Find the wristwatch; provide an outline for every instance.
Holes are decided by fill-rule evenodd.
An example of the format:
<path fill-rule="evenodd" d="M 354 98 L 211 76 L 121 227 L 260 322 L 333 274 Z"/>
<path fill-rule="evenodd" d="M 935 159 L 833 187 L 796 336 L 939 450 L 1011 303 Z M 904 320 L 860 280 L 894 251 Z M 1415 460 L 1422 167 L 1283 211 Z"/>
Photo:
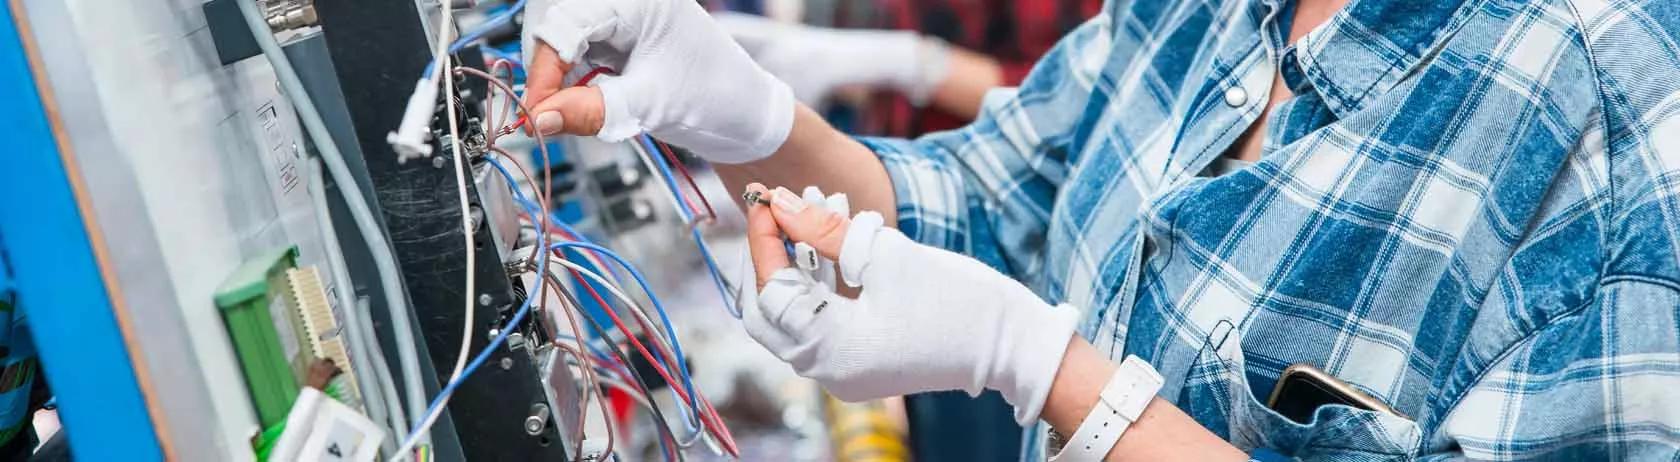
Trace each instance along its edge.
<path fill-rule="evenodd" d="M 1133 355 L 1127 357 L 1111 377 L 1100 394 L 1099 400 L 1073 435 L 1062 443 L 1062 447 L 1056 455 L 1049 459 L 1053 462 L 1097 462 L 1102 460 L 1118 441 L 1131 423 L 1135 422 L 1162 386 L 1163 379 L 1148 363 Z"/>

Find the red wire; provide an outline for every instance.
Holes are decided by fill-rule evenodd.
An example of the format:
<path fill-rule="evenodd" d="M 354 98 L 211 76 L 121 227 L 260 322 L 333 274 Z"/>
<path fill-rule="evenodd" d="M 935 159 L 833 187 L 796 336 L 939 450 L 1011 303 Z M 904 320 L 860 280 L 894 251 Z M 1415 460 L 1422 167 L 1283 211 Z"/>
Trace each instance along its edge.
<path fill-rule="evenodd" d="M 699 208 L 695 204 L 689 196 L 679 189 L 672 192 L 677 195 L 678 195 L 687 208 L 687 209 L 698 213 Z M 648 155 L 656 155 L 651 153 Z"/>
<path fill-rule="evenodd" d="M 704 206 L 710 220 L 715 220 L 717 216 L 715 211 L 701 190 L 697 183 L 693 178 L 682 162 L 676 157 L 674 152 L 667 144 L 660 140 L 653 139 L 667 159 L 681 174 L 690 186 L 695 195 Z M 685 193 L 684 198 L 689 204 L 690 209 L 698 210 L 688 199 Z"/>
<path fill-rule="evenodd" d="M 596 77 L 604 73 L 617 73 L 611 69 L 606 67 L 597 67 L 592 69 L 581 77 L 575 86 L 586 86 Z M 522 114 L 508 130 L 517 130 L 523 127 L 527 122 L 527 117 Z"/>
<path fill-rule="evenodd" d="M 661 152 L 670 163 L 678 170 L 706 210 L 709 220 L 715 220 L 717 216 L 715 210 L 703 193 L 684 164 L 677 159 L 672 149 L 667 144 L 660 140 L 654 139 Z M 603 74 L 617 74 L 609 67 L 595 67 L 578 79 L 576 86 L 587 86 L 597 77 Z M 523 128 L 528 122 L 527 115 L 522 115 L 508 128 L 509 132 Z M 700 210 L 685 193 L 683 199 L 691 210 Z"/>
<path fill-rule="evenodd" d="M 594 288 L 586 282 L 581 284 L 596 302 L 600 304 L 618 329 L 626 334 L 632 345 L 648 360 L 655 370 L 685 402 L 699 402 L 701 409 L 697 409 L 710 433 L 719 439 L 725 450 L 735 457 L 739 457 L 739 449 L 730 432 L 713 406 L 705 396 L 701 395 L 693 399 L 677 383 L 666 369 L 634 335 L 629 335 L 629 331 L 622 321 Z M 698 185 L 684 166 L 676 159 L 673 151 L 663 141 L 655 140 L 668 160 L 680 171 L 705 207 L 711 220 L 716 218 L 715 210 L 700 191 Z M 597 67 L 592 69 L 579 79 L 577 85 L 586 86 L 595 78 L 604 73 L 617 73 L 608 67 Z M 528 124 L 528 118 L 522 115 L 509 129 L 516 130 Z M 570 270 L 574 278 L 582 281 L 583 276 L 577 270 Z M 684 199 L 691 209 L 696 209 L 685 194 Z M 571 239 L 578 240 L 579 236 L 573 235 Z M 565 257 L 555 250 L 556 255 Z M 652 328 L 643 325 L 644 330 Z"/>
<path fill-rule="evenodd" d="M 701 403 L 700 409 L 696 409 L 704 420 L 705 427 L 722 442 L 731 455 L 738 457 L 739 455 L 731 434 L 723 424 L 712 405 L 702 395 L 697 399 L 691 398 L 666 369 L 665 365 L 654 356 L 631 331 L 599 294 L 588 282 L 581 284 L 594 299 L 603 306 L 603 310 L 618 329 L 626 334 L 627 338 L 640 354 L 649 361 L 653 368 L 674 392 L 686 403 L 697 402 Z M 569 269 L 575 279 L 582 281 L 583 275 L 575 270 Z M 554 252 L 563 258 L 559 251 Z M 676 361 L 681 358 L 671 358 Z M 650 329 L 644 325 L 644 329 Z"/>

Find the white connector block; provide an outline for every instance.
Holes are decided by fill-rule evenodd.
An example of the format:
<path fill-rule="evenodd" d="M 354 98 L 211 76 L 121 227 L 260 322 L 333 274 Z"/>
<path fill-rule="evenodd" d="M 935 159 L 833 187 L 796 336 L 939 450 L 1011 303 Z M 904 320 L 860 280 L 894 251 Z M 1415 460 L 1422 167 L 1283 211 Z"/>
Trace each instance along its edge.
<path fill-rule="evenodd" d="M 302 387 L 287 417 L 286 426 L 270 453 L 268 460 L 370 462 L 375 460 L 380 449 L 379 442 L 385 438 L 385 430 L 355 410 L 334 400 L 313 387 Z"/>
<path fill-rule="evenodd" d="M 423 77 L 418 83 L 407 104 L 398 129 L 388 134 L 387 141 L 398 154 L 400 163 L 412 158 L 425 157 L 432 155 L 432 147 L 430 143 L 430 127 L 436 108 L 436 101 L 439 91 L 437 82 Z"/>

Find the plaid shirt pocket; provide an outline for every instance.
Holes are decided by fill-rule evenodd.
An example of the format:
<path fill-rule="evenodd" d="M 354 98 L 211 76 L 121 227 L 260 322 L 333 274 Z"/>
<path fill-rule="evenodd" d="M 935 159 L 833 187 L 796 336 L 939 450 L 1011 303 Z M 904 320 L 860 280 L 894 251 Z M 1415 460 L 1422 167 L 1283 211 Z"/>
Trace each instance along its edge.
<path fill-rule="evenodd" d="M 1315 411 L 1313 422 L 1305 424 L 1296 423 L 1271 409 L 1254 394 L 1250 386 L 1241 345 L 1241 330 L 1228 321 L 1220 321 L 1207 336 L 1185 376 L 1184 384 L 1176 400 L 1178 405 L 1213 431 L 1244 450 L 1267 448 L 1305 460 L 1370 461 L 1410 460 L 1416 457 L 1422 445 L 1421 431 L 1413 420 L 1396 415 L 1337 404 L 1324 405 Z"/>

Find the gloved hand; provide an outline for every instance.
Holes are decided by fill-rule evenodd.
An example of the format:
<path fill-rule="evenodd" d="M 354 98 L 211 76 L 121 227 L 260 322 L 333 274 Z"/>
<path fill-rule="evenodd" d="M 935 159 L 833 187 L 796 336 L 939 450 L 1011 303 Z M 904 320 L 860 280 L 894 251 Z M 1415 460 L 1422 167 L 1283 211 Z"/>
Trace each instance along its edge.
<path fill-rule="evenodd" d="M 788 256 L 793 260 L 792 266 L 803 270 L 815 280 L 832 288 L 839 277 L 834 261 L 819 253 L 808 243 L 800 242 L 793 245 L 793 254 Z M 760 284 L 748 284 L 744 282 L 758 279 L 755 266 L 751 263 L 751 246 L 742 249 L 743 254 L 740 261 L 750 262 L 739 266 L 740 272 L 735 280 L 742 282 L 734 293 L 737 307 L 745 313 L 749 306 L 756 308 Z M 850 214 L 850 205 L 848 196 L 842 192 L 826 196 L 816 186 L 807 186 L 800 195 L 807 207 L 820 207 L 845 217 Z"/>
<path fill-rule="evenodd" d="M 831 29 L 782 23 L 758 16 L 733 13 L 715 14 L 718 22 L 765 69 L 791 86 L 795 97 L 806 105 L 819 106 L 838 88 L 852 85 L 890 88 L 905 94 L 914 105 L 924 105 L 947 74 L 948 50 L 944 42 L 908 31 Z"/>
<path fill-rule="evenodd" d="M 884 227 L 880 214 L 865 211 L 852 219 L 806 202 L 785 188 L 770 193 L 772 206 L 754 205 L 749 210 L 749 243 L 760 289 L 757 302 L 744 307 L 743 321 L 750 335 L 804 376 L 816 380 L 840 399 L 855 401 L 926 391 L 960 389 L 976 396 L 984 388 L 998 389 L 1016 408 L 1016 420 L 1024 424 L 1037 418 L 1074 331 L 1078 310 L 1067 306 L 1051 306 L 1016 281 L 971 258 L 916 243 L 892 228 Z M 807 272 L 789 265 L 781 234 L 810 245 L 825 257 L 836 261 L 845 283 L 863 288 L 857 299 L 843 297 Z"/>
<path fill-rule="evenodd" d="M 644 131 L 665 141 L 682 146 L 711 161 L 727 163 L 747 162 L 770 156 L 786 139 L 791 128 L 796 103 L 789 88 L 755 63 L 696 2 L 668 0 L 533 0 L 527 5 L 524 45 L 528 73 L 526 101 L 532 105 L 534 129 L 545 134 L 564 133 L 596 136 L 608 142 L 621 141 Z M 597 76 L 588 87 L 566 87 L 595 67 L 611 68 L 618 74 Z"/>

